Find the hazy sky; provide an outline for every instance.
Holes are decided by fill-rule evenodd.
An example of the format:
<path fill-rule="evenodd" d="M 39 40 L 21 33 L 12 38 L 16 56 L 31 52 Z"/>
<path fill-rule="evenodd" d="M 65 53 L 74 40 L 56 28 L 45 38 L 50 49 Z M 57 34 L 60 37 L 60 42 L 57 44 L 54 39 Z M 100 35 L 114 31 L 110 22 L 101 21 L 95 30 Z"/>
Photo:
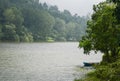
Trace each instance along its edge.
<path fill-rule="evenodd" d="M 63 11 L 64 9 L 68 10 L 73 14 L 77 13 L 78 14 L 81 16 L 84 16 L 88 14 L 88 13 L 92 13 L 92 10 L 93 4 L 96 4 L 100 2 L 104 1 L 106 0 L 40 0 L 40 2 L 44 3 L 45 2 L 51 5 L 57 5 L 59 9 L 59 10 Z"/>

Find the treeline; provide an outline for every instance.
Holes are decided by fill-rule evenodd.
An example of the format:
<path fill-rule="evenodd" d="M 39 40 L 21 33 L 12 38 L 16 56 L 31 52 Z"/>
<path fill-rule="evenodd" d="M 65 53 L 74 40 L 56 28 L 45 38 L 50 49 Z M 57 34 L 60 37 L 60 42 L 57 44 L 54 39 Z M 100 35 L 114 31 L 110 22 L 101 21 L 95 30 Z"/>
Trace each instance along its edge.
<path fill-rule="evenodd" d="M 76 41 L 80 40 L 83 35 L 85 34 L 86 24 L 86 23 L 89 18 L 88 16 L 84 17 L 81 17 L 77 15 L 78 14 L 73 15 L 67 10 L 62 11 L 64 12 L 59 11 L 58 7 L 56 6 L 49 6 L 45 3 L 41 4 L 40 2 L 39 4 L 39 0 L 0 0 L 0 41 L 3 42 L 23 42 L 42 41 Z"/>

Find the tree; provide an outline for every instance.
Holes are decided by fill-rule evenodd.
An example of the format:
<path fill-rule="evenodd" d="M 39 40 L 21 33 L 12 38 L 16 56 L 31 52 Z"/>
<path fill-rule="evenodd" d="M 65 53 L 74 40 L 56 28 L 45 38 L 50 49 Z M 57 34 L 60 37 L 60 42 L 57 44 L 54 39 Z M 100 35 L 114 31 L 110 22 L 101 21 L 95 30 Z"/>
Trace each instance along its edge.
<path fill-rule="evenodd" d="M 48 10 L 48 6 L 45 2 L 43 5 L 43 8 L 46 10 Z"/>
<path fill-rule="evenodd" d="M 12 8 L 7 8 L 4 12 L 3 14 L 7 23 L 13 23 L 17 26 L 21 26 L 23 24 L 24 20 L 24 19 L 20 10 L 15 7 L 10 7 Z"/>
<path fill-rule="evenodd" d="M 76 41 L 80 41 L 81 40 L 83 35 L 85 35 L 85 28 L 87 27 L 83 28 L 82 27 L 80 24 L 76 23 L 75 25 L 76 25 L 74 30 L 75 32 L 75 37 Z M 83 27 L 84 27 L 84 26 L 83 25 Z"/>
<path fill-rule="evenodd" d="M 0 25 L 0 41 L 2 38 L 3 34 L 2 29 L 2 25 Z"/>
<path fill-rule="evenodd" d="M 66 31 L 65 26 L 65 21 L 59 18 L 56 18 L 55 20 L 55 24 L 53 28 L 54 32 L 55 30 L 54 34 L 56 34 L 55 40 L 56 39 L 58 41 L 65 41 L 66 40 L 65 37 L 65 29 Z"/>
<path fill-rule="evenodd" d="M 119 16 L 120 12 L 120 0 L 110 0 L 110 2 L 114 2 L 116 5 L 116 7 L 114 11 L 115 11 L 115 15 L 117 20 L 117 24 L 118 22 L 120 25 L 120 14 Z"/>
<path fill-rule="evenodd" d="M 71 21 L 72 20 L 72 16 L 70 12 L 68 10 L 64 10 L 63 14 L 62 12 L 62 17 L 66 22 L 67 23 Z"/>
<path fill-rule="evenodd" d="M 17 35 L 16 37 L 18 38 L 19 42 L 33 41 L 34 38 L 34 41 L 45 41 L 53 39 L 57 41 L 65 41 L 68 36 L 75 40 L 81 36 L 77 34 L 80 32 L 83 31 L 83 30 L 86 25 L 82 25 L 87 23 L 83 21 L 87 20 L 77 15 L 74 18 L 72 15 L 68 10 L 64 10 L 63 12 L 59 11 L 58 7 L 56 6 L 52 6 L 48 5 L 45 3 L 39 3 L 39 0 L 0 0 L 0 39 L 1 41 L 7 39 L 7 41 L 15 41 L 15 40 L 14 36 Z M 71 26 L 67 26 L 71 21 L 75 26 L 72 28 L 73 30 L 69 29 L 71 28 Z M 9 34 L 12 33 L 10 34 L 12 35 L 8 35 L 6 31 L 8 31 L 9 29 Z M 10 37 L 14 39 L 13 40 L 11 39 L 10 38 Z M 13 32 L 14 30 L 14 34 Z"/>
<path fill-rule="evenodd" d="M 2 31 L 3 31 L 2 41 L 9 41 L 14 42 L 12 41 L 16 42 L 15 41 L 19 42 L 19 37 L 16 33 L 16 28 L 14 24 L 8 24 L 6 25 L 5 25 Z"/>
<path fill-rule="evenodd" d="M 106 57 L 106 60 L 107 62 L 114 61 L 116 60 L 118 55 L 119 49 L 119 45 L 118 34 L 120 33 L 120 29 L 116 23 L 116 17 L 114 15 L 115 4 L 111 3 L 110 4 L 105 2 L 101 3 L 97 5 L 95 5 L 93 9 L 94 9 L 94 14 L 92 16 L 92 21 L 91 19 L 88 23 L 87 33 L 86 36 L 84 36 L 80 42 L 79 46 L 84 48 L 84 53 L 88 53 L 92 50 L 96 51 L 100 51 L 104 53 Z M 111 60 L 110 59 L 111 57 L 116 58 Z"/>
<path fill-rule="evenodd" d="M 41 40 L 44 41 L 45 41 L 47 36 L 48 38 L 50 34 L 55 22 L 54 17 L 52 16 L 47 12 L 43 10 L 35 10 L 33 8 L 29 9 L 25 9 L 23 10 L 24 14 L 23 12 L 25 23 L 24 21 L 25 26 L 29 29 L 30 33 L 31 31 L 34 37 L 34 40 L 37 41 Z"/>
<path fill-rule="evenodd" d="M 76 40 L 75 37 L 75 32 L 77 32 L 73 30 L 75 30 L 75 23 L 71 22 L 70 22 L 66 24 L 66 37 L 68 41 L 72 41 Z"/>
<path fill-rule="evenodd" d="M 57 6 L 50 6 L 49 11 L 50 14 L 56 18 L 60 16 L 61 15 L 60 11 L 59 11 Z"/>

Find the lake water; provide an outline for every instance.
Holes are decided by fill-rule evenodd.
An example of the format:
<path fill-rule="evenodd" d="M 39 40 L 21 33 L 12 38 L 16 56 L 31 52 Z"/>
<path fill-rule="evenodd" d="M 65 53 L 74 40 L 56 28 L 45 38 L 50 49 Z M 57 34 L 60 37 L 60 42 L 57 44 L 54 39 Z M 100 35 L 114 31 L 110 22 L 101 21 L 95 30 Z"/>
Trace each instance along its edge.
<path fill-rule="evenodd" d="M 96 56 L 93 52 L 91 55 L 85 55 L 83 54 L 83 50 L 78 48 L 78 44 L 80 43 L 74 42 L 66 42 L 60 43 L 62 42 L 58 42 L 56 43 L 0 43 L 0 81 L 74 81 L 75 78 L 79 76 L 81 77 L 84 73 L 84 71 L 83 70 L 79 71 L 77 70 L 77 66 L 82 66 L 84 61 L 88 61 L 97 62 L 101 61 L 101 54 L 96 54 Z"/>

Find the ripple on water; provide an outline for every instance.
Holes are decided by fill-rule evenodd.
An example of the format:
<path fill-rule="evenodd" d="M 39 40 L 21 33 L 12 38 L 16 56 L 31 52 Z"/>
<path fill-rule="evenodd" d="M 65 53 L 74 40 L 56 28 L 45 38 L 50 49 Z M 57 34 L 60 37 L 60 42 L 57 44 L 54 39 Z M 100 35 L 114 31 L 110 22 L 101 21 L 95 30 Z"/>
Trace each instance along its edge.
<path fill-rule="evenodd" d="M 93 60 L 94 56 L 90 57 L 83 54 L 83 50 L 78 49 L 78 43 L 73 42 L 71 43 L 5 43 L 0 43 L 0 81 L 72 81 L 77 77 L 79 77 L 83 75 L 84 72 L 84 75 L 86 71 L 84 70 L 79 70 L 81 71 L 76 70 L 76 65 L 81 65 L 83 61 L 87 59 L 89 61 Z M 100 54 L 97 59 L 96 56 L 95 57 L 94 61 L 98 60 L 98 59 L 101 60 Z"/>

